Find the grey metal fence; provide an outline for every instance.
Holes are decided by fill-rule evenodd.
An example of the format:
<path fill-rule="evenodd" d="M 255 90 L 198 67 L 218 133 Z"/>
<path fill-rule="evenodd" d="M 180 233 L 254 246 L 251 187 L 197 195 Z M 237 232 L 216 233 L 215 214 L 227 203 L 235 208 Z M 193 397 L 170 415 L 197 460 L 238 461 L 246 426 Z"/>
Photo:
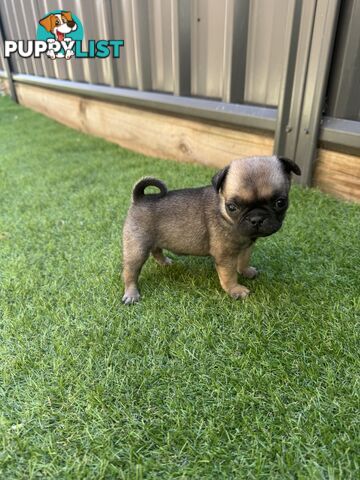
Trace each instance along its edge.
<path fill-rule="evenodd" d="M 265 105 L 277 105 L 284 58 L 285 26 L 289 2 L 285 0 L 223 0 L 77 0 L 70 6 L 82 20 L 85 26 L 85 41 L 90 38 L 97 39 L 113 37 L 127 39 L 121 62 L 115 61 L 73 59 L 69 62 L 60 60 L 55 63 L 48 58 L 36 59 L 22 59 L 19 55 L 13 63 L 13 72 L 100 84 L 172 93 L 176 91 L 176 76 L 180 74 L 177 69 L 187 69 L 183 90 L 193 96 L 236 101 Z M 5 37 L 9 39 L 34 39 L 38 20 L 49 11 L 69 7 L 62 0 L 0 0 L 0 10 Z M 181 66 L 175 66 L 177 43 L 182 43 Z M 232 67 L 237 68 L 237 74 L 230 78 L 234 72 Z M 176 34 L 174 22 L 178 24 Z"/>
<path fill-rule="evenodd" d="M 326 111 L 328 115 L 335 117 L 351 120 L 360 121 L 360 0 L 348 0 L 343 3 L 339 18 L 338 28 L 331 70 L 329 86 L 327 98 L 328 104 Z"/>
<path fill-rule="evenodd" d="M 0 22 L 4 39 L 34 40 L 38 22 L 47 12 L 57 9 L 69 9 L 82 19 L 86 39 L 121 38 L 126 42 L 120 59 L 58 59 L 54 62 L 43 55 L 41 59 L 14 57 L 9 61 L 0 56 L 0 75 L 11 75 L 15 82 L 25 82 L 105 98 L 113 101 L 126 102 L 275 132 L 275 151 L 293 158 L 304 168 L 302 183 L 310 183 L 315 148 L 319 139 L 330 145 L 338 145 L 359 152 L 360 145 L 360 0 L 75 0 L 68 2 L 61 0 L 0 0 Z"/>

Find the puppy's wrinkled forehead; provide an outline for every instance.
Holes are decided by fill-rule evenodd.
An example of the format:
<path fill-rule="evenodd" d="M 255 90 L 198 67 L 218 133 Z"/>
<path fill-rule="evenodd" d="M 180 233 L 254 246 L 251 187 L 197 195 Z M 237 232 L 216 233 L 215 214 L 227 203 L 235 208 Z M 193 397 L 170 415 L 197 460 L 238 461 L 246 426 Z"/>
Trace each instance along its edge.
<path fill-rule="evenodd" d="M 272 196 L 276 192 L 285 190 L 287 186 L 287 180 L 280 162 L 274 155 L 270 157 L 251 157 L 234 160 L 230 165 L 223 190 L 224 197 L 229 198 L 239 196 L 245 201 L 250 202 L 260 198 L 267 198 Z"/>

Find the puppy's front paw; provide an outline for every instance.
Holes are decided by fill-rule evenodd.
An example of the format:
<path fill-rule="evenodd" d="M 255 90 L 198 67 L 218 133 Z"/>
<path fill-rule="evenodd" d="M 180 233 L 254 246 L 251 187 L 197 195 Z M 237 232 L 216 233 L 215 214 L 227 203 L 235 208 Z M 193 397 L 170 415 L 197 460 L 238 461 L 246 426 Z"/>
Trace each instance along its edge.
<path fill-rule="evenodd" d="M 254 267 L 248 266 L 250 267 L 245 268 L 242 272 L 239 272 L 246 278 L 251 279 L 255 278 L 258 274 L 259 273 L 257 269 Z"/>
<path fill-rule="evenodd" d="M 243 298 L 247 297 L 250 293 L 250 290 L 245 287 L 246 286 L 241 285 L 237 285 L 229 291 L 229 294 L 235 299 Z"/>
<path fill-rule="evenodd" d="M 126 290 L 123 297 L 122 298 L 122 303 L 125 305 L 131 305 L 136 303 L 139 302 L 140 298 L 140 294 L 138 290 L 136 289 L 129 289 L 127 290 Z"/>

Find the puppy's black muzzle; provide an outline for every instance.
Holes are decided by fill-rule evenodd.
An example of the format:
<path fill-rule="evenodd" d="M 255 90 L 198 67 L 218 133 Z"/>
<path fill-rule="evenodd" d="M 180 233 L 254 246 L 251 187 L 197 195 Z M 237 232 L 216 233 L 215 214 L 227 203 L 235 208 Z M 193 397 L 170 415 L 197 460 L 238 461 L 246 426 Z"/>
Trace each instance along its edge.
<path fill-rule="evenodd" d="M 67 24 L 69 28 L 73 28 L 75 26 L 75 22 L 71 20 L 66 22 L 68 23 Z"/>
<path fill-rule="evenodd" d="M 282 224 L 281 220 L 276 218 L 276 216 L 270 213 L 260 209 L 256 209 L 248 213 L 243 220 L 242 227 L 247 233 L 250 237 L 255 238 L 261 237 L 268 236 L 274 233 L 280 229 Z"/>

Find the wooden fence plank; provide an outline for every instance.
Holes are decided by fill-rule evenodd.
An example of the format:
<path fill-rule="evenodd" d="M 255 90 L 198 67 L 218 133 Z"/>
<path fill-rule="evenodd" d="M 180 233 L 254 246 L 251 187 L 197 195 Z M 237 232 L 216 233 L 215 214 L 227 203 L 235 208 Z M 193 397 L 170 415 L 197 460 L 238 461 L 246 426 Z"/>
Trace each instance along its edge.
<path fill-rule="evenodd" d="M 360 201 L 360 157 L 329 150 L 319 149 L 314 176 L 313 184 L 324 191 L 340 198 L 356 201 Z"/>
<path fill-rule="evenodd" d="M 84 132 L 99 136 L 125 147 L 147 155 L 163 158 L 169 158 L 184 161 L 198 162 L 210 166 L 224 166 L 234 158 L 255 155 L 272 155 L 273 139 L 271 135 L 258 134 L 199 121 L 136 108 L 118 104 L 114 104 L 23 84 L 17 84 L 17 92 L 20 103 L 71 127 L 76 128 Z"/>

